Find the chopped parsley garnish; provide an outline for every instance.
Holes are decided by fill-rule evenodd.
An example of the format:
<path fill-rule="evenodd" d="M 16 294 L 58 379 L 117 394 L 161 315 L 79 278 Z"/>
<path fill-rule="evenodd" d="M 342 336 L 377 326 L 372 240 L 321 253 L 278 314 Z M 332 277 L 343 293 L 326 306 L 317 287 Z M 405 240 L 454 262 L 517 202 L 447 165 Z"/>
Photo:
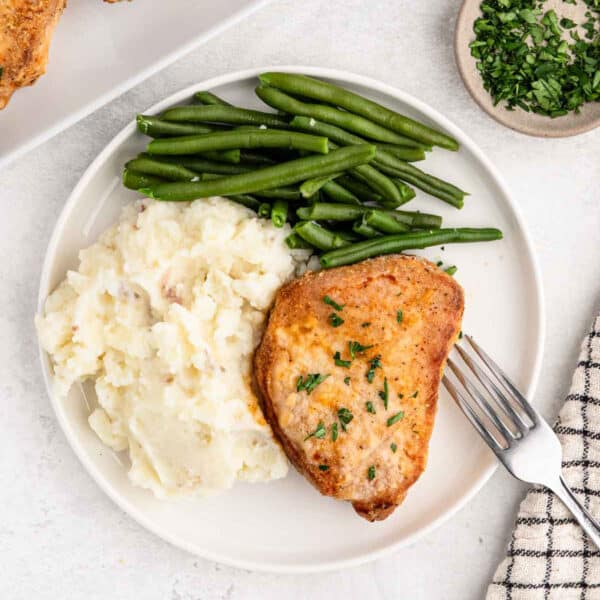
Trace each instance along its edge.
<path fill-rule="evenodd" d="M 376 474 L 375 466 L 373 465 L 371 465 L 368 469 L 367 476 L 369 481 L 371 481 L 375 478 Z"/>
<path fill-rule="evenodd" d="M 330 467 L 328 465 L 324 464 L 320 464 L 318 468 L 319 468 L 320 471 L 328 471 Z"/>
<path fill-rule="evenodd" d="M 403 399 L 404 395 L 403 393 L 398 393 L 398 397 L 399 399 Z"/>
<path fill-rule="evenodd" d="M 361 327 L 365 328 L 370 326 L 371 324 L 371 322 L 363 322 L 361 325 Z"/>
<path fill-rule="evenodd" d="M 389 392 L 387 377 L 385 377 L 384 380 L 384 390 L 379 392 L 379 397 L 383 400 L 384 406 L 384 407 L 387 411 L 388 406 Z"/>
<path fill-rule="evenodd" d="M 448 275 L 453 276 L 457 271 L 457 267 L 455 266 L 451 266 L 447 268 L 446 267 L 445 271 Z"/>
<path fill-rule="evenodd" d="M 403 319 L 403 311 L 398 309 L 396 317 L 398 323 L 401 323 Z"/>
<path fill-rule="evenodd" d="M 322 439 L 325 437 L 326 433 L 326 429 L 324 424 L 321 420 L 317 425 L 316 429 L 305 437 L 304 440 L 305 441 L 313 437 L 318 439 Z"/>
<path fill-rule="evenodd" d="M 328 305 L 333 307 L 336 311 L 342 311 L 345 305 L 341 305 L 336 302 L 327 295 L 325 295 L 323 299 L 323 302 Z"/>
<path fill-rule="evenodd" d="M 494 104 L 505 103 L 508 110 L 520 109 L 555 118 L 573 111 L 578 112 L 584 103 L 600 100 L 600 5 L 597 0 L 582 0 L 590 8 L 585 14 L 585 21 L 578 23 L 585 32 L 583 36 L 575 29 L 576 23 L 567 18 L 560 18 L 554 10 L 546 10 L 542 0 L 484 0 L 481 5 L 482 16 L 474 21 L 475 40 L 469 45 L 486 89 L 492 97 Z"/>
<path fill-rule="evenodd" d="M 398 447 L 397 446 L 395 443 L 392 443 L 391 442 L 390 447 L 393 453 L 396 453 Z"/>
<path fill-rule="evenodd" d="M 331 438 L 334 443 L 337 440 L 338 436 L 338 426 L 337 422 L 335 423 L 333 423 L 331 427 Z"/>
<path fill-rule="evenodd" d="M 297 379 L 296 388 L 298 392 L 305 390 L 309 396 L 315 388 L 324 381 L 331 375 L 327 374 L 323 375 L 316 373 L 314 374 L 307 374 L 305 380 L 301 374 Z"/>
<path fill-rule="evenodd" d="M 366 377 L 368 382 L 371 384 L 374 378 L 376 369 L 382 369 L 381 359 L 381 355 L 378 355 L 369 361 L 369 369 L 367 372 Z"/>
<path fill-rule="evenodd" d="M 413 393 L 415 394 L 412 394 L 411 398 L 416 398 L 418 395 L 419 391 L 418 390 Z"/>
<path fill-rule="evenodd" d="M 349 368 L 351 364 L 352 360 L 345 360 L 341 359 L 341 355 L 339 351 L 337 351 L 333 356 L 336 366 L 344 367 L 345 368 Z"/>
<path fill-rule="evenodd" d="M 458 338 L 461 339 L 463 338 L 463 333 L 462 329 L 459 333 Z"/>
<path fill-rule="evenodd" d="M 353 414 L 346 408 L 343 407 L 339 409 L 337 414 L 341 425 L 342 429 L 345 433 L 347 425 L 353 420 Z"/>
<path fill-rule="evenodd" d="M 353 361 L 355 358 L 357 353 L 361 353 L 373 347 L 373 345 L 369 345 L 365 346 L 356 341 L 352 341 L 348 342 L 350 355 Z"/>
<path fill-rule="evenodd" d="M 371 401 L 367 401 L 365 405 L 368 413 L 376 414 L 376 412 L 373 404 Z"/>
<path fill-rule="evenodd" d="M 443 265 L 443 261 L 439 260 L 440 261 L 437 261 L 436 265 L 437 267 L 441 267 Z"/>
<path fill-rule="evenodd" d="M 346 376 L 344 379 L 344 384 L 346 385 L 350 385 L 351 379 L 349 376 Z"/>
<path fill-rule="evenodd" d="M 2 78 L 3 74 L 3 70 L 4 70 L 3 66 L 0 66 L 0 79 Z"/>
<path fill-rule="evenodd" d="M 330 324 L 334 327 L 338 327 L 342 325 L 345 321 L 341 318 L 335 313 L 331 313 L 329 316 L 329 320 Z"/>
<path fill-rule="evenodd" d="M 399 421 L 404 418 L 404 412 L 400 411 L 388 419 L 386 423 L 388 427 L 392 426 L 393 425 Z"/>

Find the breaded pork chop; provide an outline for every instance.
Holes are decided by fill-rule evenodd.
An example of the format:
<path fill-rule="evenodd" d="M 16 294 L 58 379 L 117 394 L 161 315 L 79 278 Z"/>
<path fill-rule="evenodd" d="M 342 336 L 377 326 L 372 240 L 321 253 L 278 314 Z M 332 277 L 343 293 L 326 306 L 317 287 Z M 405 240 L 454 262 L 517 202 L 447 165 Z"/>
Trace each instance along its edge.
<path fill-rule="evenodd" d="M 33 84 L 45 72 L 50 44 L 54 30 L 66 4 L 66 0 L 0 0 L 0 111 L 7 105 L 13 93 L 19 88 Z M 104 0 L 111 4 L 120 0 Z"/>
<path fill-rule="evenodd" d="M 460 329 L 464 301 L 462 289 L 455 280 L 429 261 L 412 256 L 392 255 L 369 260 L 350 266 L 310 273 L 286 285 L 278 292 L 264 336 L 254 356 L 254 376 L 265 415 L 293 464 L 323 494 L 351 502 L 359 515 L 371 521 L 385 519 L 403 501 L 408 489 L 424 471 L 436 407 L 439 382 L 447 355 Z"/>
<path fill-rule="evenodd" d="M 2 0 L 0 4 L 0 109 L 5 107 L 14 91 L 21 87 L 33 84 L 45 71 L 50 43 L 54 29 L 66 4 L 66 0 Z"/>

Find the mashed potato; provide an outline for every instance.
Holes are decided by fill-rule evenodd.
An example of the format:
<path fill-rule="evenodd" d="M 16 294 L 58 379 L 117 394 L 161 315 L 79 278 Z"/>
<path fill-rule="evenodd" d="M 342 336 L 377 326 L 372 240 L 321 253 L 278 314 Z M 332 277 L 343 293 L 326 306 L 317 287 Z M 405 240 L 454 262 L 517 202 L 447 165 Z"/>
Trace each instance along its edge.
<path fill-rule="evenodd" d="M 93 378 L 99 405 L 88 418 L 91 426 L 103 442 L 116 451 L 128 450 L 131 461 L 130 478 L 135 484 L 152 490 L 159 497 L 178 495 L 203 495 L 232 487 L 236 480 L 266 481 L 286 476 L 287 462 L 262 415 L 250 386 L 251 355 L 260 338 L 266 313 L 278 288 L 307 263 L 307 251 L 290 251 L 283 241 L 290 228 L 278 229 L 237 204 L 219 197 L 187 204 L 140 201 L 125 208 L 119 223 L 104 233 L 98 242 L 81 252 L 79 271 L 69 271 L 66 278 L 47 299 L 44 314 L 36 319 L 40 341 L 53 360 L 55 394 L 64 399 L 73 383 Z"/>

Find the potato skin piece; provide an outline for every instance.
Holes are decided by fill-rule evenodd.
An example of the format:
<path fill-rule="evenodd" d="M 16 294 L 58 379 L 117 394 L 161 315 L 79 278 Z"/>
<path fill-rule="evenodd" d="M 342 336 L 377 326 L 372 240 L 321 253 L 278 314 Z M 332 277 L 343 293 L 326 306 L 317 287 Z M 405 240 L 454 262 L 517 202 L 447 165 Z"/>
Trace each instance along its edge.
<path fill-rule="evenodd" d="M 370 521 L 386 519 L 403 500 L 426 466 L 428 446 L 434 421 L 440 377 L 449 352 L 460 330 L 464 304 L 463 288 L 452 278 L 428 260 L 408 255 L 388 255 L 348 266 L 306 274 L 282 287 L 278 293 L 263 338 L 254 355 L 254 380 L 265 416 L 292 463 L 322 494 L 350 501 L 358 514 Z M 310 393 L 296 390 L 297 379 L 310 373 L 329 374 L 328 378 Z M 373 347 L 357 355 L 348 368 L 335 365 L 333 355 L 339 351 L 343 360 L 350 360 L 348 341 L 356 341 Z M 345 432 L 341 430 L 337 412 L 345 407 L 354 415 Z M 381 355 L 381 368 L 377 368 L 371 384 L 366 377 L 371 359 Z M 328 432 L 324 438 L 306 438 L 322 421 Z M 345 307 L 339 312 L 322 300 L 327 295 Z M 334 312 L 345 321 L 338 327 L 331 326 L 330 315 Z M 385 378 L 388 383 L 388 406 L 386 410 L 382 396 Z M 331 425 L 338 422 L 338 440 L 332 441 Z M 388 427 L 388 419 L 400 411 L 404 416 Z M 375 414 L 366 409 L 366 401 L 371 401 Z M 371 466 L 376 476 L 367 477 Z M 391 449 L 392 442 L 398 447 L 395 453 Z M 349 386 L 343 381 L 349 376 Z"/>

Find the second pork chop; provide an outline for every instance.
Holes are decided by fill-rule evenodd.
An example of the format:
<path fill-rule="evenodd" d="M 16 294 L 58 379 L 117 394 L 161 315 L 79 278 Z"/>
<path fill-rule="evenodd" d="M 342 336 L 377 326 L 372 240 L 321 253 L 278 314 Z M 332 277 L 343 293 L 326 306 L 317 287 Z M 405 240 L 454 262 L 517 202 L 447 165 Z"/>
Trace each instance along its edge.
<path fill-rule="evenodd" d="M 355 265 L 307 274 L 283 287 L 279 292 L 261 343 L 255 354 L 254 373 L 266 417 L 294 465 L 321 493 L 351 502 L 360 515 L 371 521 L 386 518 L 403 500 L 408 490 L 425 468 L 429 441 L 434 421 L 440 376 L 449 351 L 460 329 L 464 301 L 461 287 L 449 276 L 430 262 L 416 257 L 394 255 L 368 260 Z"/>

